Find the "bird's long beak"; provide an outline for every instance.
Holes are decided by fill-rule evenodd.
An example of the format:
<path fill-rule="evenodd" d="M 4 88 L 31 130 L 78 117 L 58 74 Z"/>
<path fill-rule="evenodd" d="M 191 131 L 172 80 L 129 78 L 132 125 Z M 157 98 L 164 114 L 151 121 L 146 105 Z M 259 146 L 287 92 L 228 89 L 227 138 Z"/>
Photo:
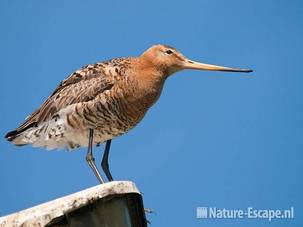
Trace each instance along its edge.
<path fill-rule="evenodd" d="M 186 59 L 183 65 L 183 68 L 186 69 L 206 70 L 213 71 L 218 71 L 235 72 L 243 72 L 248 73 L 253 71 L 254 70 L 248 69 L 232 68 L 228 67 L 218 66 L 216 65 L 206 64 L 194 61 L 187 59 Z"/>

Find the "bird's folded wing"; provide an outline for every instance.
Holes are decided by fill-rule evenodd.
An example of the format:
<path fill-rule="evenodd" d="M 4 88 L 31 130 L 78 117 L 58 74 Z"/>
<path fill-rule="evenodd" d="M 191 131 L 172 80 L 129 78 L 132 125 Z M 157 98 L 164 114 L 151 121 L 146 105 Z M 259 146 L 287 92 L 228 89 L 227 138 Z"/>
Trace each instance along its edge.
<path fill-rule="evenodd" d="M 62 81 L 52 94 L 40 107 L 28 117 L 25 122 L 16 129 L 15 132 L 21 132 L 40 123 L 48 120 L 55 116 L 57 112 L 72 104 L 89 101 L 93 99 L 98 95 L 106 90 L 111 89 L 115 82 L 116 82 L 113 77 L 108 75 L 104 70 L 105 65 L 99 63 L 95 65 L 89 65 L 80 69 L 69 76 L 69 77 Z"/>

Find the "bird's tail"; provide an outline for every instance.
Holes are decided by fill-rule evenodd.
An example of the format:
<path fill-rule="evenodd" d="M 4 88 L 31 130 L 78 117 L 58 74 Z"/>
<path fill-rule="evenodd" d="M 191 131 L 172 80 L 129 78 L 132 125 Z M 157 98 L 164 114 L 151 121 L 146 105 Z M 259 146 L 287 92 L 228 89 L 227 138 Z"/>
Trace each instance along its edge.
<path fill-rule="evenodd" d="M 14 130 L 9 132 L 5 135 L 5 137 L 8 141 L 13 143 L 18 146 L 22 146 L 27 144 L 28 143 L 24 143 L 20 137 L 20 133 L 18 132 L 16 131 L 18 130 Z"/>
<path fill-rule="evenodd" d="M 20 128 L 20 127 L 12 131 L 8 132 L 5 136 L 5 137 L 8 141 L 13 143 L 14 144 L 18 146 L 22 146 L 30 143 L 30 141 L 28 141 L 24 140 L 24 138 L 27 133 L 27 131 L 33 127 L 33 125 L 29 125 L 29 126 L 24 128 Z"/>
<path fill-rule="evenodd" d="M 7 133 L 5 136 L 6 139 L 16 145 L 19 146 L 30 144 L 34 147 L 44 147 L 50 150 L 57 148 L 62 148 L 66 147 L 70 148 L 70 144 L 73 142 L 65 138 L 66 133 L 66 129 L 64 120 L 51 119 L 51 120 L 39 124 L 35 123 L 31 124 L 25 127 L 19 127 L 16 129 Z"/>

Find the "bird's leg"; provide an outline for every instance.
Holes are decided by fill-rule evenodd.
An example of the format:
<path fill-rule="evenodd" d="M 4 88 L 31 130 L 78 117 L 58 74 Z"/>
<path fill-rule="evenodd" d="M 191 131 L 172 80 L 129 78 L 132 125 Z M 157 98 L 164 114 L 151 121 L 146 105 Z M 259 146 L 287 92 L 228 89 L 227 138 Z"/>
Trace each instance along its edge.
<path fill-rule="evenodd" d="M 106 143 L 102 159 L 101 165 L 104 172 L 106 176 L 109 181 L 113 181 L 113 179 L 109 169 L 108 159 L 109 155 L 110 148 L 111 144 L 111 140 L 107 140 Z"/>
<path fill-rule="evenodd" d="M 89 129 L 89 140 L 87 153 L 86 158 L 86 160 L 93 171 L 98 180 L 99 180 L 100 184 L 104 183 L 104 181 L 101 176 L 95 164 L 95 160 L 94 159 L 92 150 L 93 144 L 93 133 L 94 133 L 93 129 Z"/>

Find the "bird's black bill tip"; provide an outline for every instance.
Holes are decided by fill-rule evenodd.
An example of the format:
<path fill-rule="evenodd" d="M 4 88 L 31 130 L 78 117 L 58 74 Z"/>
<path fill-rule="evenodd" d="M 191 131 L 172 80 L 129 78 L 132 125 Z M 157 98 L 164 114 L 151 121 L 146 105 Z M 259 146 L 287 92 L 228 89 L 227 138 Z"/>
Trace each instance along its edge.
<path fill-rule="evenodd" d="M 250 73 L 254 71 L 255 70 L 249 69 L 244 69 L 243 72 L 248 73 Z"/>
<path fill-rule="evenodd" d="M 250 73 L 254 71 L 251 69 L 236 69 L 233 68 L 229 69 L 223 69 L 219 71 L 231 72 L 235 72 Z"/>

